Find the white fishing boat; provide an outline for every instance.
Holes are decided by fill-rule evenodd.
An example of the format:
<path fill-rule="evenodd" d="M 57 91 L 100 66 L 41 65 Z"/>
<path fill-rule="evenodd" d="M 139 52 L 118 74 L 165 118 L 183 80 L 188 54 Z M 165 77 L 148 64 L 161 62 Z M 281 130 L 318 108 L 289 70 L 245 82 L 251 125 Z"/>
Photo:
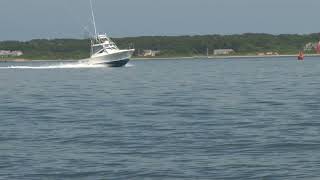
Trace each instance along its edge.
<path fill-rule="evenodd" d="M 98 35 L 96 26 L 95 17 L 93 10 L 92 0 L 90 0 L 91 9 L 94 28 L 95 33 L 93 38 L 91 40 L 91 49 L 90 58 L 82 61 L 83 62 L 90 64 L 96 65 L 97 64 L 104 64 L 110 67 L 121 67 L 126 65 L 130 60 L 135 50 L 133 49 L 119 49 L 115 43 L 105 34 L 99 34 Z"/>

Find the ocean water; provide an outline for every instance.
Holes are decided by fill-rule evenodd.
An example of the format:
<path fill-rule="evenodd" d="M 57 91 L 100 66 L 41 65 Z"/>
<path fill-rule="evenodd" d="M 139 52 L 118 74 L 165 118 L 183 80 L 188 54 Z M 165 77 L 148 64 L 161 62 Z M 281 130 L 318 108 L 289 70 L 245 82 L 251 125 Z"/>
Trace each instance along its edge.
<path fill-rule="evenodd" d="M 255 179 L 271 180 L 298 179 L 320 179 L 320 58 L 308 58 L 303 62 L 299 62 L 292 58 L 267 59 L 175 60 L 154 60 L 132 61 L 129 66 L 122 68 L 109 68 L 102 66 L 89 66 L 73 63 L 46 62 L 30 63 L 0 63 L 0 179 L 20 180 L 71 179 L 77 180 L 86 179 L 191 179 Z"/>

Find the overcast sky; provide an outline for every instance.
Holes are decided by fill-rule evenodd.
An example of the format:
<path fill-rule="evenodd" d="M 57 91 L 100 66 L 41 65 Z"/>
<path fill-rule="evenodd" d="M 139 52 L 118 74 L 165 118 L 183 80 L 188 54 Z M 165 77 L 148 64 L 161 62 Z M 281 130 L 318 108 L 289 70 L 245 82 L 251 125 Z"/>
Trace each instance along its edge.
<path fill-rule="evenodd" d="M 206 34 L 236 34 L 249 32 L 270 33 L 274 34 L 291 33 L 296 33 L 303 34 L 307 33 L 320 32 L 319 12 L 320 0 L 93 0 L 98 30 L 100 32 L 105 32 L 114 37 L 138 36 L 151 35 L 183 35 Z M 38 38 L 59 38 L 63 37 L 76 38 L 81 38 L 85 37 L 85 28 L 89 28 L 92 33 L 92 24 L 90 20 L 90 7 L 89 0 L 0 0 L 0 40 L 26 40 Z"/>

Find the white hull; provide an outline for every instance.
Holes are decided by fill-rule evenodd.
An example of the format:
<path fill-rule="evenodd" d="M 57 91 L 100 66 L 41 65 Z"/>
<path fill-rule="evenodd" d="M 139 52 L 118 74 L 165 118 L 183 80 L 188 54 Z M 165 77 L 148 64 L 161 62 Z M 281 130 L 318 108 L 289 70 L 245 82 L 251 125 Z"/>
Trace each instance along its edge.
<path fill-rule="evenodd" d="M 131 58 L 134 51 L 134 49 L 130 49 L 128 50 L 118 50 L 112 53 L 107 54 L 109 53 L 103 52 L 103 53 L 92 56 L 88 59 L 87 59 L 80 61 L 86 63 L 91 64 L 103 64 L 107 65 L 111 67 L 120 67 L 125 65 Z"/>

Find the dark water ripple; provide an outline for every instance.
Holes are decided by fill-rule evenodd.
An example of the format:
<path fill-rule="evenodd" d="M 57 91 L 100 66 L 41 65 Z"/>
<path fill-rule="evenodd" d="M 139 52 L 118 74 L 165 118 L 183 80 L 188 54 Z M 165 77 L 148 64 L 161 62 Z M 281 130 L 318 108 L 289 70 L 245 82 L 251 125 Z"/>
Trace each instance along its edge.
<path fill-rule="evenodd" d="M 290 59 L 231 60 L 208 61 L 204 60 L 182 61 L 177 60 L 167 61 L 135 61 L 132 67 L 116 69 L 104 68 L 42 69 L 0 69 L 0 179 L 40 179 L 200 179 L 320 179 L 320 153 L 320 84 L 318 80 L 320 76 L 320 61 L 315 57 L 301 63 Z M 43 66 L 48 64 L 44 63 L 27 64 L 22 66 Z M 19 66 L 19 64 L 3 63 L 2 67 Z"/>

